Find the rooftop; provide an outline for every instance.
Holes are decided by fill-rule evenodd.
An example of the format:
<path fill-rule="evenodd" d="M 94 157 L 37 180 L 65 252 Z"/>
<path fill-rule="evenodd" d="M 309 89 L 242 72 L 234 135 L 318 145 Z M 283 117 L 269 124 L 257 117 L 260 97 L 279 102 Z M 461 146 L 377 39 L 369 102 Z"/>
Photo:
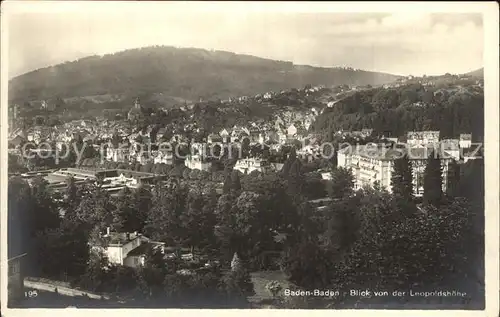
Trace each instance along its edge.
<path fill-rule="evenodd" d="M 410 159 L 414 159 L 418 160 L 427 159 L 434 149 L 432 146 L 424 147 L 410 147 L 406 146 L 401 148 L 389 147 L 385 147 L 381 145 L 376 147 L 372 146 L 357 145 L 353 147 L 347 147 L 338 151 L 341 153 L 355 155 L 371 159 L 382 160 L 394 160 L 402 157 L 403 154 L 406 153 Z M 450 157 L 450 154 L 443 149 L 442 155 L 445 156 Z"/>
<path fill-rule="evenodd" d="M 126 233 L 110 232 L 109 235 L 106 235 L 102 237 L 107 243 L 117 245 L 122 245 L 127 243 L 136 239 L 142 235 L 138 233 Z"/>
<path fill-rule="evenodd" d="M 141 245 L 134 249 L 130 251 L 127 255 L 128 256 L 138 256 L 146 254 L 149 250 L 152 250 L 158 247 L 163 245 L 163 243 L 157 242 L 153 242 L 149 241 L 149 242 L 142 243 Z"/>

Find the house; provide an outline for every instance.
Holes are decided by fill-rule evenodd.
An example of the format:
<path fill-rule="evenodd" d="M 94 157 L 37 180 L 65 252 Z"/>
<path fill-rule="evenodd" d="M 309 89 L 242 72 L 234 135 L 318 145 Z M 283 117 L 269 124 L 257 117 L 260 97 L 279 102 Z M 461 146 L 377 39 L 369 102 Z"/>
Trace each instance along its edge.
<path fill-rule="evenodd" d="M 140 104 L 138 99 L 136 99 L 133 106 L 128 113 L 127 118 L 132 121 L 141 119 L 144 117 L 144 113 L 143 109 Z"/>
<path fill-rule="evenodd" d="M 277 132 L 278 137 L 278 141 L 280 144 L 284 144 L 288 138 L 287 132 L 281 130 Z"/>
<path fill-rule="evenodd" d="M 297 155 L 303 157 L 303 158 L 308 157 L 314 157 L 312 158 L 319 157 L 321 154 L 321 147 L 318 145 L 306 145 L 297 151 Z"/>
<path fill-rule="evenodd" d="M 173 163 L 173 155 L 172 151 L 168 150 L 160 149 L 158 151 L 154 151 L 152 152 L 153 160 L 154 164 L 159 164 L 163 163 L 168 165 L 172 165 Z"/>
<path fill-rule="evenodd" d="M 412 131 L 407 133 L 407 141 L 408 145 L 412 146 L 415 145 L 422 145 L 424 146 L 434 144 L 438 144 L 439 142 L 440 132 L 438 131 Z"/>
<path fill-rule="evenodd" d="M 472 145 L 472 139 L 471 134 L 460 134 L 459 144 L 460 148 L 470 148 Z"/>
<path fill-rule="evenodd" d="M 373 133 L 373 129 L 369 128 L 364 128 L 366 129 L 362 129 L 360 135 L 364 138 L 370 137 Z"/>
<path fill-rule="evenodd" d="M 359 189 L 365 186 L 373 186 L 377 184 L 391 193 L 392 189 L 391 180 L 393 169 L 394 160 L 406 152 L 412 165 L 413 173 L 414 196 L 423 196 L 423 177 L 427 159 L 434 149 L 434 147 L 408 147 L 404 149 L 385 148 L 384 146 L 373 147 L 363 146 L 358 146 L 342 148 L 338 152 L 338 157 L 337 166 L 352 170 L 355 182 L 355 189 Z M 448 179 L 448 165 L 453 159 L 449 153 L 445 153 L 441 158 L 441 162 L 443 169 L 443 191 L 446 191 Z"/>
<path fill-rule="evenodd" d="M 222 129 L 219 133 L 219 134 L 222 138 L 224 143 L 228 143 L 229 141 L 230 132 L 224 128 L 225 129 Z"/>
<path fill-rule="evenodd" d="M 322 179 L 325 180 L 332 180 L 332 173 L 330 172 L 322 172 L 321 175 Z"/>
<path fill-rule="evenodd" d="M 185 166 L 191 169 L 197 169 L 203 171 L 210 171 L 211 167 L 211 162 L 205 160 L 203 156 L 197 155 L 188 155 L 184 162 L 185 162 Z"/>
<path fill-rule="evenodd" d="M 190 146 L 190 153 L 193 155 L 205 155 L 206 153 L 207 147 L 207 143 L 196 142 L 192 142 Z"/>
<path fill-rule="evenodd" d="M 235 128 L 237 129 L 233 129 L 230 138 L 231 143 L 239 142 L 243 142 L 244 139 L 249 137 L 249 135 L 244 129 L 240 128 Z"/>
<path fill-rule="evenodd" d="M 221 143 L 223 142 L 223 138 L 221 136 L 214 133 L 212 133 L 207 136 L 207 143 L 211 143 L 209 144 L 216 143 Z"/>
<path fill-rule="evenodd" d="M 268 161 L 256 158 L 249 158 L 247 159 L 241 159 L 237 161 L 233 169 L 241 172 L 244 174 L 248 174 L 256 170 L 263 173 L 271 169 L 271 166 Z"/>
<path fill-rule="evenodd" d="M 285 124 L 282 118 L 281 117 L 277 117 L 275 121 L 275 125 L 274 125 L 276 130 L 279 130 L 283 129 L 283 128 Z"/>
<path fill-rule="evenodd" d="M 96 251 L 100 251 L 105 253 L 110 264 L 115 264 L 135 268 L 139 267 L 144 265 L 145 257 L 149 252 L 158 250 L 164 254 L 164 249 L 165 243 L 154 241 L 143 235 L 137 232 L 129 233 L 110 232 L 110 228 L 108 226 L 106 234 L 97 239 L 91 243 L 91 250 Z"/>
<path fill-rule="evenodd" d="M 129 161 L 131 157 L 130 148 L 118 148 L 108 147 L 106 150 L 106 160 L 116 162 L 127 162 Z"/>
<path fill-rule="evenodd" d="M 21 136 L 22 135 L 17 134 L 17 135 L 10 139 L 8 143 L 9 143 L 9 147 L 13 148 L 17 148 L 21 146 L 25 141 L 26 143 L 26 139 Z"/>
<path fill-rule="evenodd" d="M 275 172 L 279 172 L 283 168 L 284 164 L 285 163 L 270 163 L 271 170 Z"/>
<path fill-rule="evenodd" d="M 287 135 L 290 137 L 294 137 L 297 133 L 298 130 L 297 129 L 294 124 L 291 124 L 287 129 Z"/>
<path fill-rule="evenodd" d="M 152 164 L 154 161 L 154 157 L 152 156 L 152 152 L 150 151 L 140 150 L 142 151 L 137 151 L 135 157 L 135 161 L 143 165 L 144 165 L 151 162 Z M 151 156 L 150 154 L 151 152 Z"/>
<path fill-rule="evenodd" d="M 260 143 L 260 144 L 264 143 L 264 137 L 263 133 L 261 133 L 260 129 L 256 127 L 252 127 L 249 131 L 249 134 L 250 142 L 255 143 Z"/>
<path fill-rule="evenodd" d="M 156 137 L 157 142 L 162 140 L 163 138 L 167 133 L 167 129 L 163 127 L 164 128 L 160 128 L 157 132 Z"/>
<path fill-rule="evenodd" d="M 460 160 L 460 153 L 459 140 L 457 139 L 444 139 L 440 141 L 440 153 L 445 153 L 450 154 L 451 157 L 456 160 Z"/>

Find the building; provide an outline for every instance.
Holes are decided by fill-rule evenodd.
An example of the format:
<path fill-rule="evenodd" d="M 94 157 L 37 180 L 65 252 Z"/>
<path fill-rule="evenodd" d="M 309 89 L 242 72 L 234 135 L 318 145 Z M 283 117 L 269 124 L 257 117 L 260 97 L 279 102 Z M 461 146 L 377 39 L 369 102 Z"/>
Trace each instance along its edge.
<path fill-rule="evenodd" d="M 248 174 L 254 171 L 258 171 L 263 173 L 271 169 L 272 168 L 268 161 L 256 158 L 249 158 L 245 159 L 241 159 L 237 161 L 233 169 L 241 172 L 244 174 Z"/>
<path fill-rule="evenodd" d="M 207 136 L 207 143 L 211 144 L 214 143 L 221 143 L 223 142 L 223 138 L 221 136 L 214 133 L 212 133 Z"/>
<path fill-rule="evenodd" d="M 23 261 L 26 257 L 26 253 L 12 257 L 7 260 L 8 266 L 8 298 L 9 304 L 18 302 L 24 298 L 24 278 Z"/>
<path fill-rule="evenodd" d="M 186 159 L 185 160 L 185 166 L 191 169 L 197 169 L 203 171 L 210 171 L 211 167 L 211 162 L 206 161 L 203 156 L 197 155 L 188 155 Z"/>
<path fill-rule="evenodd" d="M 126 187 L 133 188 L 137 188 L 143 185 L 149 185 L 154 183 L 156 179 L 161 179 L 162 176 L 151 173 L 140 172 L 128 170 L 116 169 L 89 169 L 67 168 L 56 170 L 45 176 L 45 180 L 47 180 L 50 187 L 54 189 L 65 188 L 66 181 L 70 177 L 74 178 L 75 182 L 80 183 L 88 180 L 93 181 L 100 179 L 102 182 L 102 187 L 108 191 L 118 191 L 122 188 Z"/>
<path fill-rule="evenodd" d="M 356 190 L 366 186 L 373 186 L 376 184 L 390 192 L 392 191 L 391 181 L 393 170 L 394 160 L 400 157 L 406 152 L 412 165 L 413 173 L 414 196 L 423 196 L 423 176 L 428 157 L 432 152 L 434 148 L 430 147 L 408 147 L 404 149 L 385 148 L 384 146 L 373 147 L 363 146 L 357 146 L 341 149 L 338 153 L 338 166 L 352 170 L 355 182 L 354 186 Z M 445 153 L 441 159 L 443 174 L 443 191 L 446 191 L 448 180 L 448 165 L 453 159 L 449 153 Z"/>
<path fill-rule="evenodd" d="M 425 146 L 439 143 L 440 133 L 439 131 L 412 131 L 407 133 L 407 141 L 408 145 L 413 146 Z"/>
<path fill-rule="evenodd" d="M 440 141 L 440 147 L 441 153 L 445 153 L 450 154 L 451 157 L 455 160 L 460 160 L 460 153 L 459 140 L 457 139 L 444 139 Z"/>
<path fill-rule="evenodd" d="M 226 143 L 228 143 L 230 140 L 230 132 L 224 128 L 225 129 L 222 129 L 219 133 L 220 137 L 221 137 L 223 142 Z"/>
<path fill-rule="evenodd" d="M 460 134 L 459 144 L 460 148 L 470 148 L 472 145 L 472 138 L 471 134 Z"/>
<path fill-rule="evenodd" d="M 141 119 L 144 117 L 144 113 L 142 108 L 140 104 L 138 99 L 136 99 L 133 106 L 128 113 L 128 117 L 127 115 L 128 120 L 132 120 L 130 121 Z"/>
<path fill-rule="evenodd" d="M 129 162 L 131 158 L 131 155 L 129 147 L 123 148 L 118 148 L 108 147 L 106 150 L 106 160 L 116 162 Z"/>
<path fill-rule="evenodd" d="M 207 150 L 207 143 L 195 142 L 191 142 L 190 149 L 192 155 L 205 155 Z"/>
<path fill-rule="evenodd" d="M 151 152 L 154 159 L 154 161 L 153 159 L 154 164 L 159 164 L 163 163 L 168 165 L 172 165 L 173 163 L 173 155 L 172 151 L 159 149 L 161 150 Z"/>
<path fill-rule="evenodd" d="M 91 250 L 103 252 L 107 257 L 109 263 L 119 265 L 136 268 L 144 265 L 145 257 L 149 252 L 158 250 L 164 254 L 164 249 L 165 243 L 154 241 L 141 234 L 136 232 L 130 233 L 124 233 L 110 232 L 109 226 L 106 233 L 97 241 L 93 241 L 91 245 Z"/>
<path fill-rule="evenodd" d="M 249 138 L 249 135 L 245 129 L 236 127 L 234 128 L 233 128 L 230 138 L 231 143 L 242 142 L 245 138 Z"/>
<path fill-rule="evenodd" d="M 292 124 L 287 128 L 287 134 L 289 137 L 293 137 L 297 134 L 298 130 L 295 126 L 296 125 Z"/>

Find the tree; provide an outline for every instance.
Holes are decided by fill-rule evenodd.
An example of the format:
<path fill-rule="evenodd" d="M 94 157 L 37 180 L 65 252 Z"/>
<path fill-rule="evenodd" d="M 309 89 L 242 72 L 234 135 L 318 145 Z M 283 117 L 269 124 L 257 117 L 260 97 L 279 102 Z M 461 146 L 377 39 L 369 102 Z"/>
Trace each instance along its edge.
<path fill-rule="evenodd" d="M 230 173 L 226 171 L 224 180 L 223 185 L 223 193 L 225 194 L 229 194 L 231 190 L 231 175 Z"/>
<path fill-rule="evenodd" d="M 449 163 L 448 168 L 448 179 L 447 190 L 447 194 L 453 197 L 453 196 L 457 196 L 459 192 L 459 188 L 461 173 L 460 165 L 454 160 L 453 160 Z"/>
<path fill-rule="evenodd" d="M 181 221 L 184 234 L 183 239 L 184 244 L 190 246 L 192 253 L 195 246 L 202 247 L 210 245 L 213 240 L 212 237 L 214 233 L 213 229 L 215 224 L 215 217 L 213 217 L 213 211 L 203 207 L 205 206 L 206 202 L 200 190 L 191 190 L 188 194 L 186 202 L 186 209 L 180 216 Z"/>
<path fill-rule="evenodd" d="M 397 196 L 408 201 L 411 201 L 413 197 L 413 176 L 412 167 L 409 159 L 407 155 L 402 156 L 404 157 L 394 160 L 394 168 L 391 179 L 391 184 L 393 193 Z"/>
<path fill-rule="evenodd" d="M 227 193 L 231 193 L 238 194 L 241 189 L 241 184 L 240 180 L 239 173 L 237 170 L 229 171 L 230 170 L 226 171 L 226 174 L 223 186 L 223 192 L 227 194 Z"/>
<path fill-rule="evenodd" d="M 242 150 L 242 154 L 243 158 L 245 158 L 249 157 L 250 153 L 250 139 L 248 137 L 244 137 L 241 144 Z"/>
<path fill-rule="evenodd" d="M 166 185 L 157 185 L 153 192 L 152 203 L 152 207 L 147 217 L 145 229 L 146 234 L 153 239 L 165 242 L 170 245 L 176 245 L 181 243 L 185 234 L 182 227 L 180 218 L 185 209 L 186 191 L 182 186 L 178 186 L 172 189 L 166 188 Z"/>
<path fill-rule="evenodd" d="M 32 210 L 32 215 L 30 215 L 31 221 L 33 222 L 35 231 L 39 231 L 44 230 L 48 228 L 50 229 L 59 227 L 60 223 L 60 219 L 59 214 L 58 207 L 52 197 L 46 181 L 40 177 L 38 177 L 33 180 L 31 187 L 32 197 L 34 200 L 34 210 Z"/>
<path fill-rule="evenodd" d="M 126 187 L 119 191 L 117 198 L 114 200 L 115 208 L 112 213 L 113 217 L 112 223 L 112 227 L 114 231 L 121 232 L 132 232 L 140 230 L 142 228 L 137 206 L 135 205 L 136 201 L 134 195 L 128 187 Z"/>
<path fill-rule="evenodd" d="M 84 272 L 79 281 L 78 280 L 78 285 L 87 290 L 100 292 L 106 284 L 107 280 L 106 271 L 109 265 L 108 260 L 105 255 L 101 251 L 94 250 L 89 253 L 89 260 Z"/>
<path fill-rule="evenodd" d="M 295 161 L 297 159 L 296 155 L 296 151 L 294 147 L 293 146 L 290 150 L 290 152 L 287 157 L 281 170 L 282 175 L 288 175 L 290 169 L 292 165 Z"/>
<path fill-rule="evenodd" d="M 163 282 L 168 272 L 161 250 L 157 249 L 148 249 L 146 252 L 144 266 L 139 268 L 136 272 L 138 290 L 143 297 L 149 300 L 160 300 L 163 296 Z"/>
<path fill-rule="evenodd" d="M 231 188 L 234 192 L 238 193 L 241 189 L 241 185 L 239 173 L 238 171 L 234 170 L 231 174 Z"/>
<path fill-rule="evenodd" d="M 427 163 L 424 172 L 424 191 L 423 198 L 424 204 L 429 205 L 439 206 L 441 202 L 442 198 L 442 184 L 443 182 L 441 161 L 437 153 L 431 153 L 427 160 Z"/>
<path fill-rule="evenodd" d="M 237 249 L 237 244 L 235 232 L 234 227 L 234 218 L 232 212 L 231 213 L 236 197 L 229 193 L 225 193 L 219 197 L 214 213 L 216 217 L 217 222 L 214 228 L 214 233 L 224 254 L 225 257 L 231 256 L 229 255 Z"/>
<path fill-rule="evenodd" d="M 111 202 L 109 194 L 107 191 L 93 184 L 86 184 L 84 188 L 81 189 L 82 199 L 75 213 L 75 220 L 84 226 L 86 231 L 89 231 L 94 228 L 97 228 L 102 231 L 112 223 L 112 211 L 114 207 Z"/>
<path fill-rule="evenodd" d="M 346 169 L 342 167 L 338 167 L 333 169 L 331 173 L 332 175 L 331 186 L 327 187 L 329 196 L 335 199 L 340 199 L 348 197 L 353 194 L 354 188 L 354 178 L 350 170 Z"/>
<path fill-rule="evenodd" d="M 305 183 L 305 179 L 304 175 L 302 171 L 302 164 L 299 159 L 295 159 L 291 165 L 287 175 L 285 175 L 288 183 L 290 195 L 293 198 L 301 198 L 304 189 Z"/>
<path fill-rule="evenodd" d="M 8 243 L 7 245 L 9 258 L 28 252 L 28 255 L 33 258 L 31 259 L 34 264 L 38 259 L 32 257 L 30 252 L 33 247 L 32 238 L 36 233 L 37 229 L 34 222 L 32 220 L 32 213 L 34 212 L 35 205 L 29 184 L 23 179 L 20 177 L 16 176 L 9 178 L 8 189 L 8 208 L 7 212 L 8 224 Z"/>
<path fill-rule="evenodd" d="M 81 201 L 81 197 L 78 193 L 78 188 L 73 177 L 71 177 L 66 180 L 66 188 L 63 195 L 63 200 L 62 207 L 64 210 L 65 218 L 69 219 L 73 219 L 76 211 Z"/>
<path fill-rule="evenodd" d="M 48 228 L 37 233 L 37 251 L 40 269 L 42 276 L 45 276 L 65 280 L 69 277 L 74 280 L 81 276 L 85 271 L 89 257 L 89 250 L 86 236 L 84 232 L 76 226 L 63 226 L 60 228 Z"/>
<path fill-rule="evenodd" d="M 233 265 L 231 270 L 226 273 L 222 280 L 223 286 L 225 292 L 227 297 L 226 297 L 229 302 L 234 305 L 241 305 L 247 303 L 247 298 L 255 294 L 253 282 L 252 283 L 250 275 L 244 265 L 235 252 L 233 260 L 238 264 Z"/>
<path fill-rule="evenodd" d="M 290 276 L 289 280 L 296 285 L 305 289 L 321 289 L 327 287 L 330 282 L 331 266 L 331 262 L 324 250 L 321 249 L 317 243 L 310 241 L 300 242 L 298 246 L 288 248 L 283 259 L 283 264 L 285 272 Z"/>

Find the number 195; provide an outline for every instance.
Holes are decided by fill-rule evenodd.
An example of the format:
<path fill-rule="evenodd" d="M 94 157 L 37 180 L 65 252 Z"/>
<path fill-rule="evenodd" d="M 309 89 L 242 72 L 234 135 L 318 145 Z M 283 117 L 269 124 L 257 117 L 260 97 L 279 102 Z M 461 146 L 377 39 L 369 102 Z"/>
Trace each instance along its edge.
<path fill-rule="evenodd" d="M 32 290 L 25 292 L 25 297 L 30 298 L 32 298 L 37 297 L 38 293 L 37 290 Z"/>

